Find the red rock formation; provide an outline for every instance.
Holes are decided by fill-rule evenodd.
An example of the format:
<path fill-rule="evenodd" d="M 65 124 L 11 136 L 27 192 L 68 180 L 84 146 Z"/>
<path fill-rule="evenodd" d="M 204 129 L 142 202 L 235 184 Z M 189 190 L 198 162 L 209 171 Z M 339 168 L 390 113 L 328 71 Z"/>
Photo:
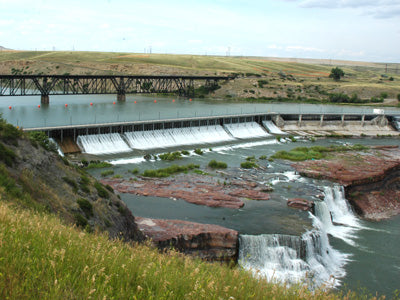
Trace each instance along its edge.
<path fill-rule="evenodd" d="M 206 260 L 215 261 L 226 261 L 224 262 L 236 261 L 238 253 L 238 232 L 234 230 L 228 229 L 217 225 L 203 224 L 178 220 L 170 220 L 154 219 L 135 217 L 137 225 L 144 235 L 151 239 L 156 246 L 161 249 L 166 249 L 173 248 L 181 252 L 199 257 Z"/>
<path fill-rule="evenodd" d="M 365 153 L 351 152 L 335 154 L 335 157 L 329 159 L 299 162 L 293 165 L 301 175 L 314 178 L 326 179 L 338 182 L 345 187 L 346 197 L 360 215 L 366 219 L 377 220 L 385 219 L 400 213 L 400 149 L 397 147 L 384 147 L 380 146 Z"/>
<path fill-rule="evenodd" d="M 287 201 L 287 205 L 290 207 L 298 209 L 305 211 L 309 211 L 313 213 L 314 213 L 314 202 L 306 199 L 300 198 L 292 198 L 294 199 L 290 199 Z"/>

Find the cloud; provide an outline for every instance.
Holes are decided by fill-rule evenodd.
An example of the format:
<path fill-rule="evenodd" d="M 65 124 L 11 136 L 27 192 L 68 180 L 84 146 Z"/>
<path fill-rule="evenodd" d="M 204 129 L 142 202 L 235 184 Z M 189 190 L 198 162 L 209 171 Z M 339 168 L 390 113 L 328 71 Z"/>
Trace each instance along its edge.
<path fill-rule="evenodd" d="M 327 0 L 282 0 L 288 2 L 297 2 L 299 7 L 304 8 L 310 8 L 333 9 L 350 9 L 354 10 L 358 12 L 362 15 L 366 15 L 382 19 L 387 18 L 391 18 L 400 17 L 400 0 L 341 0 L 337 1 Z"/>
<path fill-rule="evenodd" d="M 325 52 L 324 50 L 317 48 L 312 47 L 296 46 L 288 46 L 284 49 L 287 51 L 294 51 L 311 52 Z"/>

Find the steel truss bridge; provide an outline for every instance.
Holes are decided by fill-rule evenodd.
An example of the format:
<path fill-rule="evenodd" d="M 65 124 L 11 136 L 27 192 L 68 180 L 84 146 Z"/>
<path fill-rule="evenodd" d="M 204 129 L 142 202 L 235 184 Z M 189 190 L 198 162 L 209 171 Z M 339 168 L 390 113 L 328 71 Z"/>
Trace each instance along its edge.
<path fill-rule="evenodd" d="M 116 94 L 119 101 L 125 101 L 127 94 L 150 93 L 175 93 L 181 96 L 190 97 L 195 95 L 195 82 L 203 82 L 204 88 L 212 88 L 218 85 L 218 81 L 232 79 L 231 77 L 215 76 L 185 76 L 163 75 L 156 76 L 148 75 L 47 75 L 0 75 L 0 96 L 25 96 L 40 95 L 42 104 L 49 104 L 49 95 L 56 95 L 102 94 Z"/>

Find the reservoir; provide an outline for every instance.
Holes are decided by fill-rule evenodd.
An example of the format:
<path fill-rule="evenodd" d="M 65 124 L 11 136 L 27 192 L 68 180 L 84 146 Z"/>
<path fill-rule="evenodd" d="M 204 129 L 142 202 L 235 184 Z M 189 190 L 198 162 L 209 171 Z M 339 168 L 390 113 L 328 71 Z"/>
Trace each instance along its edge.
<path fill-rule="evenodd" d="M 399 289 L 400 259 L 398 252 L 400 245 L 400 216 L 382 222 L 370 222 L 359 219 L 346 204 L 341 187 L 331 182 L 300 177 L 294 171 L 289 162 L 258 160 L 262 170 L 243 170 L 238 167 L 248 157 L 269 156 L 280 150 L 288 150 L 301 146 L 354 144 L 375 145 L 400 145 L 399 138 L 318 139 L 314 142 L 298 136 L 297 143 L 285 138 L 280 141 L 272 137 L 259 137 L 218 143 L 206 142 L 196 146 L 204 151 L 203 156 L 193 153 L 193 146 L 171 147 L 167 149 L 149 148 L 114 154 L 82 154 L 83 158 L 111 161 L 114 174 L 127 178 L 133 177 L 130 171 L 136 168 L 141 172 L 147 169 L 167 167 L 171 162 L 142 159 L 145 153 L 155 154 L 186 149 L 191 153 L 181 160 L 173 162 L 180 164 L 197 163 L 204 170 L 211 159 L 227 162 L 228 166 L 227 172 L 244 177 L 249 177 L 258 182 L 272 187 L 271 199 L 267 201 L 245 200 L 245 205 L 242 209 L 213 208 L 190 204 L 182 200 L 121 194 L 121 198 L 125 201 L 135 216 L 184 220 L 218 225 L 239 230 L 242 256 L 241 265 L 246 268 L 259 269 L 269 278 L 294 282 L 302 280 L 318 285 L 328 281 L 338 289 L 356 289 L 361 286 L 373 293 L 377 292 L 391 296 L 395 289 Z M 352 113 L 369 114 L 374 112 L 372 107 L 300 104 L 275 104 L 226 102 L 203 99 L 182 99 L 171 97 L 129 95 L 125 102 L 117 102 L 113 95 L 82 96 L 51 96 L 50 105 L 38 107 L 41 97 L 0 97 L 0 111 L 4 119 L 17 126 L 25 128 L 47 126 L 150 120 L 252 113 Z M 309 213 L 287 208 L 286 201 L 296 196 L 318 202 L 315 217 Z M 308 256 L 299 258 L 295 251 L 299 243 L 306 245 Z M 385 114 L 400 114 L 400 108 L 385 108 Z M 100 180 L 102 170 L 89 171 Z M 327 217 L 330 211 L 335 213 L 333 221 Z M 324 201 L 320 201 L 320 195 L 324 195 Z"/>

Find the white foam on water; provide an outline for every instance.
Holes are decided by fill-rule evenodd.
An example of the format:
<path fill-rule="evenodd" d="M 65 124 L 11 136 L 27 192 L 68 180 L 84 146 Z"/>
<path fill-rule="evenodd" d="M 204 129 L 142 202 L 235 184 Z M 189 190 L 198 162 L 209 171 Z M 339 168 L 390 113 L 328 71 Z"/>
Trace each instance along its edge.
<path fill-rule="evenodd" d="M 271 135 L 264 130 L 258 123 L 254 122 L 246 122 L 242 123 L 237 123 L 225 124 L 223 125 L 226 130 L 234 137 L 240 139 L 258 138 L 265 137 L 270 137 Z"/>
<path fill-rule="evenodd" d="M 77 141 L 78 146 L 81 148 L 82 152 L 90 154 L 94 154 L 96 155 L 101 154 L 105 154 L 122 153 L 132 151 L 123 139 L 119 133 L 114 133 L 110 134 L 85 135 L 78 136 Z"/>
<path fill-rule="evenodd" d="M 344 268 L 349 255 L 341 253 L 330 246 L 328 237 L 325 232 L 318 230 L 312 230 L 304 234 L 300 237 L 294 236 L 276 234 L 254 235 L 240 235 L 239 258 L 239 264 L 243 267 L 252 271 L 257 276 L 265 277 L 267 280 L 281 282 L 289 284 L 306 283 L 311 290 L 324 285 L 331 287 L 340 285 L 340 279 L 346 275 Z"/>
<path fill-rule="evenodd" d="M 264 121 L 262 122 L 264 126 L 270 133 L 280 135 L 278 134 L 285 135 L 288 133 L 282 131 L 282 130 L 275 125 L 272 121 Z"/>
<path fill-rule="evenodd" d="M 114 165 L 134 164 L 136 164 L 141 163 L 147 160 L 144 159 L 144 157 L 134 157 L 132 158 L 126 158 L 114 160 L 108 161 L 110 163 Z"/>
<path fill-rule="evenodd" d="M 279 143 L 277 140 L 273 139 L 269 139 L 269 140 L 256 141 L 254 142 L 242 143 L 233 145 L 221 146 L 213 148 L 213 151 L 222 154 L 226 154 L 226 151 L 230 151 L 236 149 L 244 149 L 249 148 L 266 145 L 278 144 Z"/>

